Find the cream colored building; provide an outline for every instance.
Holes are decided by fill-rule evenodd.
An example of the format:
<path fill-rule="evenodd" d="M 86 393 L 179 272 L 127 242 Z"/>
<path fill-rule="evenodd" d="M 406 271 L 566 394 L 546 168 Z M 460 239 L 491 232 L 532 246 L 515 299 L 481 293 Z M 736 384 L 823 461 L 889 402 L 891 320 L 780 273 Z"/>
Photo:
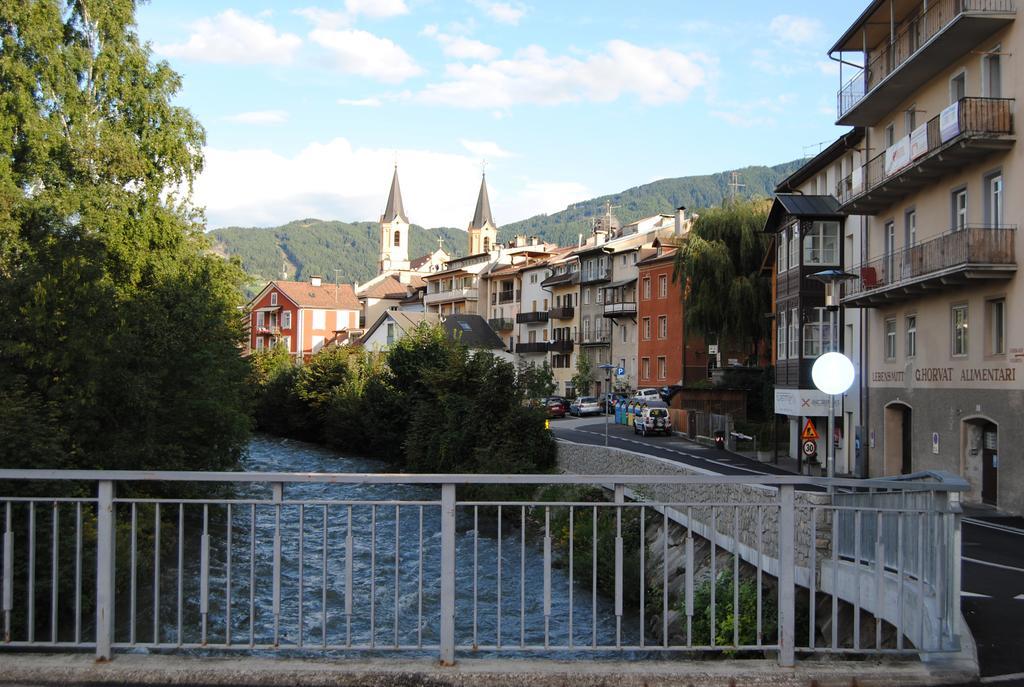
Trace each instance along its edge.
<path fill-rule="evenodd" d="M 830 51 L 834 58 L 867 66 L 853 75 L 845 64 L 838 99 L 840 125 L 864 126 L 863 161 L 838 180 L 834 192 L 842 212 L 866 216 L 862 257 L 843 299 L 845 306 L 867 308 L 863 336 L 868 399 L 863 420 L 871 476 L 941 469 L 962 475 L 972 483 L 967 501 L 982 501 L 1010 511 L 1024 512 L 1024 289 L 1024 279 L 1017 276 L 1016 248 L 1024 207 L 1014 192 L 1024 176 L 1021 147 L 1016 145 L 1013 98 L 1024 89 L 1024 70 L 1017 68 L 1024 38 L 1012 1 L 992 0 L 911 2 L 888 0 L 872 2 Z"/>

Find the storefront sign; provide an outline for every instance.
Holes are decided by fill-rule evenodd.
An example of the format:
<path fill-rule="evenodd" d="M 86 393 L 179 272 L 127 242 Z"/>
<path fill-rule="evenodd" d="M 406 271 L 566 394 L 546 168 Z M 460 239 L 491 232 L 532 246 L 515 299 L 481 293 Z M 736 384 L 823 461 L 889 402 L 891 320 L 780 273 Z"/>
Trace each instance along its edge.
<path fill-rule="evenodd" d="M 942 111 L 939 118 L 939 128 L 940 140 L 944 143 L 960 134 L 958 111 L 959 102 L 954 102 Z"/>
<path fill-rule="evenodd" d="M 959 369 L 952 367 L 927 367 L 914 369 L 911 376 L 914 382 L 924 384 L 948 384 L 957 386 L 981 382 L 996 383 L 1017 382 L 1016 375 L 1017 367 L 976 367 Z M 902 370 L 876 370 L 871 373 L 870 379 L 873 384 L 904 384 L 908 379 L 906 373 Z"/>
<path fill-rule="evenodd" d="M 927 152 L 928 148 L 927 135 L 927 124 L 923 124 L 911 133 L 910 140 L 910 153 L 912 159 L 916 159 Z"/>
<path fill-rule="evenodd" d="M 905 136 L 886 150 L 885 165 L 885 173 L 887 176 L 891 175 L 907 166 L 910 162 L 911 158 L 910 153 L 910 136 Z"/>
<path fill-rule="evenodd" d="M 815 389 L 780 389 L 776 388 L 774 394 L 774 409 L 776 414 L 801 417 L 822 417 L 828 415 L 829 400 L 827 395 Z M 836 416 L 841 416 L 841 402 L 837 396 L 835 407 Z"/>

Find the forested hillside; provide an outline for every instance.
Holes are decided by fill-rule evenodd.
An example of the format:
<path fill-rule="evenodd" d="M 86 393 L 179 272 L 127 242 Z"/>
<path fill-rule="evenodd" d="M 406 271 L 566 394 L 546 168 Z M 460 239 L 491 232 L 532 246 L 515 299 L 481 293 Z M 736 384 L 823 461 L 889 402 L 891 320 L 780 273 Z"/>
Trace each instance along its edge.
<path fill-rule="evenodd" d="M 238 256 L 252 280 L 251 289 L 269 279 L 280 278 L 283 270 L 289 279 L 303 280 L 316 273 L 331 281 L 337 277 L 341 282 L 363 282 L 376 274 L 379 251 L 379 225 L 373 221 L 352 223 L 303 218 L 278 227 L 264 228 L 227 227 L 209 232 L 217 251 L 225 255 Z M 681 205 L 693 210 L 718 206 L 729 196 L 732 170 L 716 174 L 666 179 L 635 187 L 622 192 L 577 203 L 564 210 L 548 215 L 539 215 L 499 228 L 499 239 L 505 241 L 518 234 L 534 236 L 562 245 L 575 245 L 579 233 L 588 234 L 593 219 L 603 214 L 606 201 L 611 201 L 615 213 L 623 223 L 659 213 L 669 213 Z M 770 167 L 756 166 L 739 169 L 740 197 L 770 197 L 776 184 L 799 167 L 802 159 Z M 436 249 L 439 235 L 446 250 L 455 255 L 465 254 L 466 233 L 454 228 L 427 229 L 412 225 L 410 257 L 417 257 Z"/>

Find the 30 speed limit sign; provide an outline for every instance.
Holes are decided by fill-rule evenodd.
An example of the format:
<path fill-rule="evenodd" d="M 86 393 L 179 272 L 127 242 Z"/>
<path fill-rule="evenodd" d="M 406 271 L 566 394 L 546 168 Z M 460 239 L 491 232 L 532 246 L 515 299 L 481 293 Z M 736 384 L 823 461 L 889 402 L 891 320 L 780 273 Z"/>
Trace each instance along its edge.
<path fill-rule="evenodd" d="M 809 440 L 803 442 L 802 448 L 803 452 L 806 456 L 810 456 L 815 455 L 816 451 L 816 442 Z"/>

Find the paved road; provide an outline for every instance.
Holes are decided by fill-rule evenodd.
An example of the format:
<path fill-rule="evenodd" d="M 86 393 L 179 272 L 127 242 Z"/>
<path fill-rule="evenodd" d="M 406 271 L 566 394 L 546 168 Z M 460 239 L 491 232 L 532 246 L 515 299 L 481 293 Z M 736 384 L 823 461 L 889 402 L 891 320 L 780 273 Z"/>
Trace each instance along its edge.
<path fill-rule="evenodd" d="M 977 644 L 982 683 L 1013 687 L 1024 687 L 1024 519 L 984 513 L 973 513 L 962 520 L 962 611 Z M 609 446 L 640 452 L 723 474 L 791 474 L 786 470 L 719 449 L 705 447 L 676 437 L 643 437 L 634 435 L 631 429 L 619 425 L 609 424 Z M 603 445 L 605 440 L 603 417 L 591 418 L 569 418 L 552 420 L 551 427 L 557 438 L 580 443 Z"/>

